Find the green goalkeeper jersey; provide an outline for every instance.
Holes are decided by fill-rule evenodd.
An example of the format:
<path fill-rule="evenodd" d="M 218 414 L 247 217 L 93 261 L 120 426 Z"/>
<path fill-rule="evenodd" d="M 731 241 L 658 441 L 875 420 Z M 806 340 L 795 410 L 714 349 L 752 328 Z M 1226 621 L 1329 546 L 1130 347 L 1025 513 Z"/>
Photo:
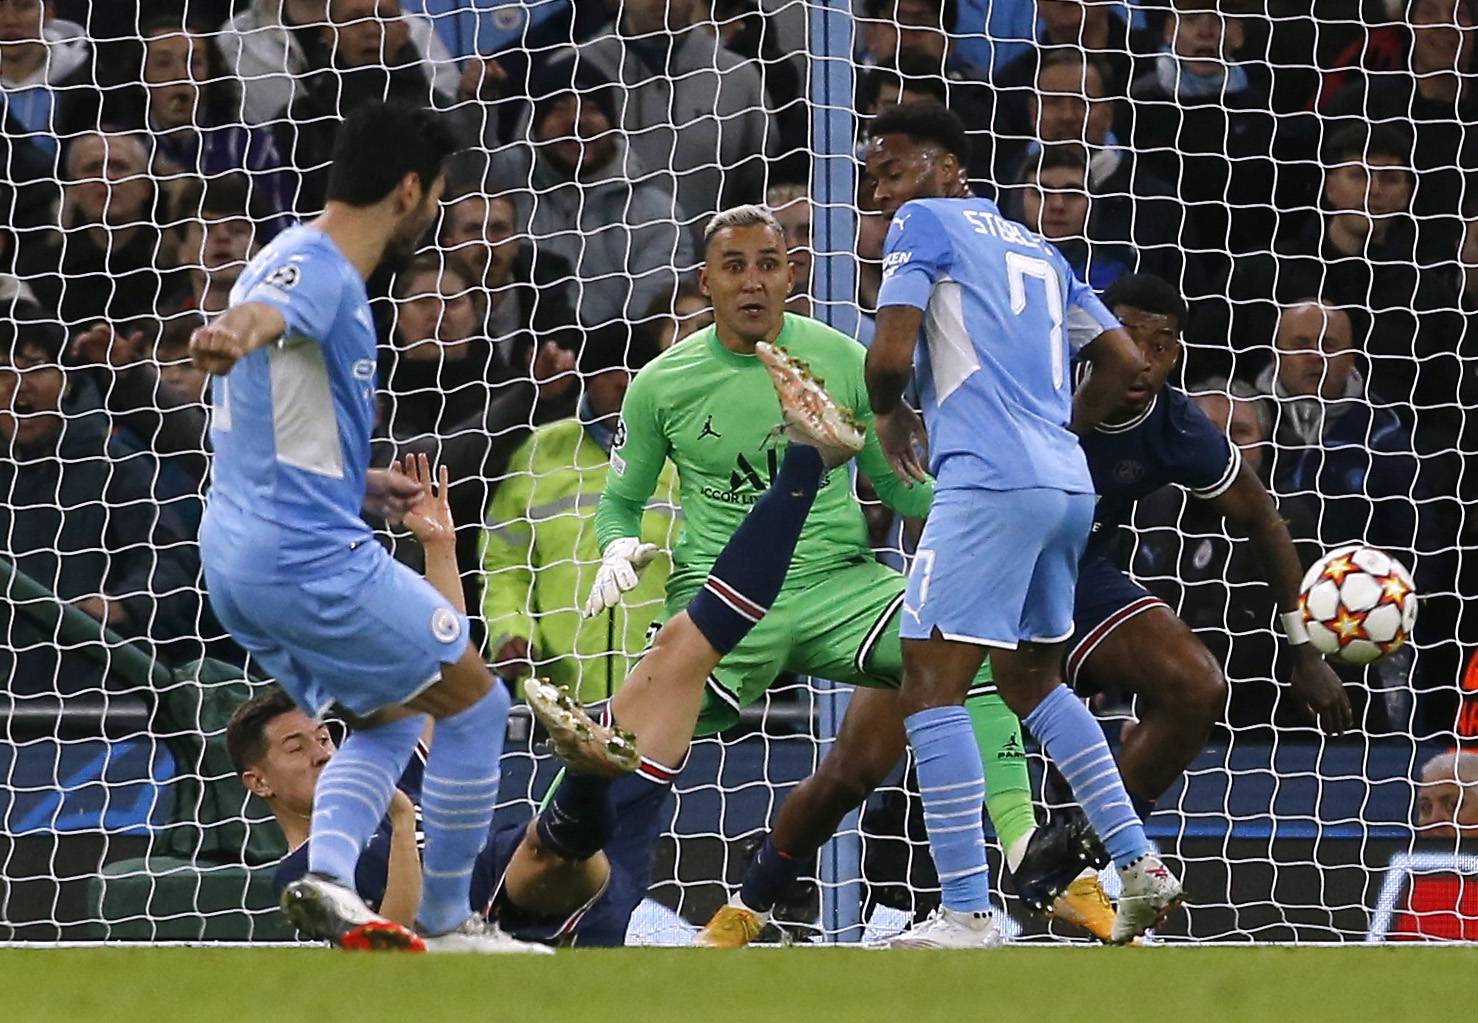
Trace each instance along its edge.
<path fill-rule="evenodd" d="M 767 371 L 755 356 L 738 354 L 722 346 L 712 325 L 673 346 L 635 375 L 625 399 L 607 480 L 596 517 L 597 535 L 602 548 L 614 539 L 639 535 L 641 516 L 666 460 L 671 459 L 678 472 L 683 524 L 674 554 L 668 593 L 682 593 L 701 584 L 724 545 L 773 479 L 786 445 L 778 399 Z M 788 313 L 776 344 L 809 363 L 835 402 L 855 412 L 867 431 L 865 446 L 855 460 L 886 506 L 908 517 L 925 517 L 932 497 L 932 484 L 906 486 L 894 473 L 878 443 L 863 376 L 866 351 L 858 342 L 811 318 Z M 797 544 L 785 585 L 806 584 L 841 564 L 871 557 L 866 524 L 848 472 L 843 466 L 827 473 Z"/>

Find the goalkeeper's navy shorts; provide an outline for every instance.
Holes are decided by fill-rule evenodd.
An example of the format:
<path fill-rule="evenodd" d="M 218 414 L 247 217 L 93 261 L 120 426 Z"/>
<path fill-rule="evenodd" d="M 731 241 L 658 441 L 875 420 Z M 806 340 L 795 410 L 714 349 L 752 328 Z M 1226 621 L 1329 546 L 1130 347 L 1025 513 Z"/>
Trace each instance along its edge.
<path fill-rule="evenodd" d="M 1090 552 L 1080 563 L 1074 606 L 1074 639 L 1069 645 L 1065 666 L 1068 685 L 1076 687 L 1078 672 L 1096 647 L 1124 622 L 1156 606 L 1167 606 L 1106 557 Z"/>
<path fill-rule="evenodd" d="M 420 575 L 394 560 L 378 543 L 365 543 L 328 571 L 318 571 L 296 583 L 247 582 L 205 569 L 210 605 L 233 638 L 260 663 L 307 714 L 320 715 L 336 702 L 358 717 L 405 703 L 439 679 L 443 665 L 459 660 L 469 643 L 468 621 Z"/>
<path fill-rule="evenodd" d="M 1013 650 L 1022 642 L 1061 643 L 1073 635 L 1073 594 L 1079 563 L 1089 538 L 1096 497 L 1043 487 L 1005 491 L 941 486 L 936 492 L 909 577 L 900 620 L 900 636 L 905 639 L 928 639 L 936 628 L 945 639 Z"/>

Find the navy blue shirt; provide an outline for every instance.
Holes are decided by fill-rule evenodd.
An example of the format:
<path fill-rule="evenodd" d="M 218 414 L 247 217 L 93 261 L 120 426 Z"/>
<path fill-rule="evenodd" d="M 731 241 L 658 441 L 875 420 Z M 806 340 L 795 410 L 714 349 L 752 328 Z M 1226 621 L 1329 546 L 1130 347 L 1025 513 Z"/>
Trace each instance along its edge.
<path fill-rule="evenodd" d="M 1100 425 L 1094 432 L 1080 440 L 1099 499 L 1086 556 L 1111 554 L 1120 527 L 1128 523 L 1134 502 L 1169 484 L 1182 485 L 1204 500 L 1219 496 L 1231 486 L 1241 466 L 1241 453 L 1184 392 L 1166 386 L 1143 413 L 1126 423 Z"/>

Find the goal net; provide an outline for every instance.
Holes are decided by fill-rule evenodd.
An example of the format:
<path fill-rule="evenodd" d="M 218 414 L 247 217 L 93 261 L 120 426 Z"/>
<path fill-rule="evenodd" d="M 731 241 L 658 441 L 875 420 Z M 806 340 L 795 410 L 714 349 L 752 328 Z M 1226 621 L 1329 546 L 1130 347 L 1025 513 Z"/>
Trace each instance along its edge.
<path fill-rule="evenodd" d="M 712 320 L 697 274 L 706 219 L 735 203 L 768 202 L 782 222 L 798 278 L 789 307 L 870 342 L 887 224 L 859 158 L 868 120 L 891 103 L 940 100 L 960 114 L 970 132 L 970 186 L 1056 245 L 1098 292 L 1136 271 L 1165 278 L 1186 298 L 1182 358 L 1170 378 L 1230 433 L 1277 501 L 1307 567 L 1321 551 L 1355 540 L 1385 549 L 1412 567 L 1424 603 L 1412 643 L 1369 669 L 1342 669 L 1357 725 L 1339 738 L 1322 735 L 1299 706 L 1256 551 L 1209 504 L 1173 487 L 1141 500 L 1123 540 L 1124 566 L 1193 628 L 1228 682 L 1205 748 L 1159 799 L 1147 831 L 1185 876 L 1189 907 L 1164 932 L 1167 940 L 1330 941 L 1469 935 L 1471 852 L 1458 846 L 1478 825 L 1478 768 L 1451 749 L 1478 738 L 1478 670 L 1469 671 L 1471 569 L 1475 272 L 1474 16 L 1466 0 L 1392 0 L 1363 9 L 1250 0 L 1067 3 L 1059 0 L 731 0 L 507 3 L 464 0 L 257 0 L 102 4 L 15 2 L 0 23 L 0 94 L 6 119 L 0 266 L 0 580 L 0 941 L 292 940 L 273 903 L 271 875 L 285 842 L 267 807 L 238 782 L 222 738 L 232 708 L 268 682 L 213 617 L 195 539 L 209 479 L 209 379 L 188 367 L 189 331 L 225 307 L 242 263 L 288 223 L 321 209 L 336 124 L 359 103 L 387 97 L 442 109 L 469 147 L 454 160 L 440 221 L 408 267 L 369 282 L 381 343 L 374 464 L 423 452 L 452 470 L 460 568 L 477 638 L 501 675 L 546 674 L 594 702 L 615 691 L 663 607 L 664 556 L 621 608 L 586 622 L 578 616 L 599 560 L 593 521 L 625 374 Z M 824 756 L 850 698 L 846 684 L 785 673 L 724 732 L 694 742 L 629 940 L 683 944 L 732 891 L 783 798 Z M 907 758 L 788 890 L 776 917 L 797 940 L 853 941 L 898 931 L 940 897 Z M 528 713 L 511 716 L 499 819 L 526 819 L 547 793 L 557 765 L 538 755 Z M 992 879 L 1012 935 L 1041 942 L 1085 937 L 1025 913 L 992 841 Z M 876 556 L 906 571 L 912 534 L 858 483 Z M 1149 712 L 1124 686 L 1087 694 L 1114 746 Z M 670 551 L 684 520 L 673 480 L 664 476 L 643 520 L 647 538 Z M 764 489 L 766 464 L 735 465 L 734 494 Z M 1027 739 L 1040 815 L 1052 812 L 1043 759 Z M 420 568 L 415 541 L 377 522 L 394 555 Z"/>

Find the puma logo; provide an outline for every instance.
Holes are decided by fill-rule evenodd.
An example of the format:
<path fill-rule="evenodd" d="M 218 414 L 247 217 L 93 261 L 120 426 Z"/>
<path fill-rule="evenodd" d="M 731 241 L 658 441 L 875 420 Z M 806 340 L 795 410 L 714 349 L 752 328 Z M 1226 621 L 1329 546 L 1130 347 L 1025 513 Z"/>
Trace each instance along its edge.
<path fill-rule="evenodd" d="M 699 435 L 697 439 L 702 439 L 706 437 L 712 437 L 720 440 L 722 435 L 713 429 L 712 421 L 713 417 L 710 413 L 706 418 Z"/>

